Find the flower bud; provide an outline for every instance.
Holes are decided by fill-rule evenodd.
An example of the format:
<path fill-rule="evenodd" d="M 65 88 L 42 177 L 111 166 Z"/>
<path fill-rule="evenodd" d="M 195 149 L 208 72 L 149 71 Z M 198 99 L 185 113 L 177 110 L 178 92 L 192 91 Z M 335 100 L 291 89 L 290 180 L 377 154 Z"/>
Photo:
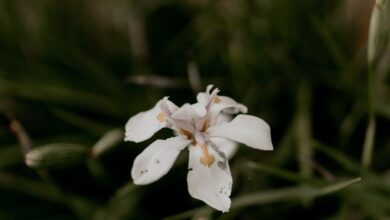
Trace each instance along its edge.
<path fill-rule="evenodd" d="M 94 158 L 98 157 L 105 152 L 109 150 L 123 140 L 123 131 L 120 129 L 114 129 L 109 131 L 100 138 L 92 148 L 92 157 Z"/>
<path fill-rule="evenodd" d="M 89 151 L 87 147 L 80 145 L 64 143 L 54 143 L 46 145 L 37 147 L 26 154 L 25 159 L 25 163 L 30 167 L 38 169 L 57 168 L 61 168 L 76 165 L 84 161 Z"/>

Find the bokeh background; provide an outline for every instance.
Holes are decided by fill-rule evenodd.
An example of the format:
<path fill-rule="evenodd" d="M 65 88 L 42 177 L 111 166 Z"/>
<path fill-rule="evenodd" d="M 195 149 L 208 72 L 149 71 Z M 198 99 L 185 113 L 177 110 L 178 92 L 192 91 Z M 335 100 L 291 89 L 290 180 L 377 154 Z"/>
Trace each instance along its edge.
<path fill-rule="evenodd" d="M 127 0 L 59 0 L 55 1 L 1 0 L 0 5 L 0 219 L 163 219 L 277 219 L 390 219 L 390 95 L 389 1 L 375 1 L 357 0 L 275 0 L 185 0 L 181 1 L 153 0 L 135 1 Z M 150 108 L 165 95 L 176 103 L 194 102 L 196 93 L 205 89 L 209 83 L 221 88 L 221 94 L 230 96 L 249 107 L 249 114 L 261 117 L 270 124 L 275 148 L 273 152 L 256 151 L 242 146 L 230 163 L 234 181 L 231 211 L 225 214 L 213 211 L 199 201 L 189 197 L 186 184 L 187 156 L 184 150 L 170 173 L 151 185 L 139 187 L 132 184 L 130 171 L 134 157 L 155 139 L 169 137 L 171 131 L 161 130 L 151 140 L 138 144 L 123 142 L 123 127 L 130 116 Z M 376 14 L 370 30 L 370 16 L 374 7 Z"/>

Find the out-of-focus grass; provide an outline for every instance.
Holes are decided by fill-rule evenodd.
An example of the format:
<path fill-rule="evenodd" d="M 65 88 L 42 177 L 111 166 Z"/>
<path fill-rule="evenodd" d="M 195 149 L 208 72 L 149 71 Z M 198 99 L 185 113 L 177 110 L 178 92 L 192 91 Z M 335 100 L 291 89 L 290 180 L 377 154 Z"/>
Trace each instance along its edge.
<path fill-rule="evenodd" d="M 370 30 L 367 25 L 372 4 L 361 1 L 292 1 L 288 0 L 272 1 L 104 1 L 100 0 L 70 1 L 4 1 L 0 5 L 0 218 L 9 219 L 159 219 L 167 217 L 200 217 L 218 219 L 385 219 L 389 216 L 390 181 L 388 156 L 390 152 L 389 125 L 390 116 L 389 59 L 390 50 L 389 1 L 377 1 L 371 20 Z M 186 154 L 180 156 L 171 173 L 149 186 L 136 187 L 131 183 L 130 172 L 133 159 L 151 142 L 137 144 L 121 142 L 122 128 L 129 116 L 152 107 L 157 100 L 165 95 L 178 104 L 195 101 L 194 93 L 209 83 L 219 86 L 223 94 L 231 96 L 249 107 L 249 113 L 263 118 L 271 125 L 275 152 L 253 151 L 242 146 L 231 162 L 233 178 L 232 210 L 225 214 L 214 212 L 189 196 L 186 186 Z M 43 145 L 53 148 L 37 155 L 47 163 L 34 169 L 26 167 L 24 153 L 37 154 Z M 63 155 L 63 145 L 82 146 L 89 151 L 71 156 Z M 163 131 L 156 133 L 156 138 L 166 138 L 169 132 Z"/>

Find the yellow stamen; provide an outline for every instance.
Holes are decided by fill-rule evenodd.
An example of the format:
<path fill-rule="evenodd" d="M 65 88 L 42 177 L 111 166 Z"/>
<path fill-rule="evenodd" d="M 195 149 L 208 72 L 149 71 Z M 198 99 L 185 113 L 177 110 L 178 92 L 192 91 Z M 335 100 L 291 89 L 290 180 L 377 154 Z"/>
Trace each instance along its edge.
<path fill-rule="evenodd" d="M 189 139 L 193 138 L 192 137 L 192 133 L 186 130 L 182 129 L 180 129 L 180 133 L 183 135 L 184 135 Z"/>
<path fill-rule="evenodd" d="M 213 155 L 209 154 L 207 147 L 207 145 L 205 144 L 201 144 L 197 143 L 197 145 L 201 148 L 202 152 L 202 157 L 201 155 L 200 162 L 201 164 L 206 166 L 209 167 L 214 163 L 215 159 L 215 157 Z"/>
<path fill-rule="evenodd" d="M 163 122 L 167 119 L 167 115 L 164 113 L 162 112 L 157 115 L 157 119 L 158 121 Z"/>
<path fill-rule="evenodd" d="M 217 104 L 221 102 L 221 99 L 217 96 L 215 96 L 213 100 L 213 102 Z"/>
<path fill-rule="evenodd" d="M 200 130 L 201 132 L 205 132 L 207 130 L 208 126 L 208 121 L 206 120 L 203 125 L 201 129 Z"/>

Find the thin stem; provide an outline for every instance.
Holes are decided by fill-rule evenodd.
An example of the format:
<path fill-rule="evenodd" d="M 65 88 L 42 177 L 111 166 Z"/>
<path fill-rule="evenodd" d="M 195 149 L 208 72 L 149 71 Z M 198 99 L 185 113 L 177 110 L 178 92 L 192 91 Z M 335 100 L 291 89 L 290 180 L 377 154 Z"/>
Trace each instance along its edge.
<path fill-rule="evenodd" d="M 368 40 L 369 41 L 367 58 L 368 56 L 368 77 L 367 86 L 368 98 L 367 102 L 368 106 L 368 125 L 366 131 L 364 144 L 363 148 L 362 163 L 363 167 L 368 168 L 371 163 L 374 146 L 376 125 L 375 120 L 375 106 L 374 102 L 375 92 L 375 81 L 374 76 L 375 72 L 374 67 L 374 62 L 375 50 L 376 46 L 374 42 L 378 36 L 379 27 L 377 24 L 377 20 L 379 15 L 381 11 L 378 7 L 374 7 L 372 13 L 369 33 Z"/>
<path fill-rule="evenodd" d="M 230 211 L 245 207 L 250 206 L 264 204 L 269 204 L 277 202 L 288 201 L 294 201 L 298 199 L 305 198 L 314 198 L 326 195 L 332 193 L 336 192 L 362 180 L 360 177 L 353 179 L 332 184 L 327 185 L 323 187 L 311 187 L 309 186 L 304 188 L 300 187 L 292 187 L 284 188 L 276 190 L 268 190 L 265 192 L 256 192 L 249 194 L 240 196 L 233 199 Z M 170 217 L 164 218 L 166 220 L 183 219 L 188 218 L 195 215 L 199 213 L 205 213 L 212 211 L 211 208 L 206 206 L 187 211 Z"/>
<path fill-rule="evenodd" d="M 370 165 L 371 164 L 374 147 L 375 137 L 376 123 L 375 118 L 374 116 L 369 118 L 368 126 L 366 130 L 364 145 L 363 147 L 362 164 L 364 168 L 368 168 Z"/>
<path fill-rule="evenodd" d="M 312 152 L 311 145 L 311 129 L 310 108 L 311 96 L 309 87 L 306 82 L 302 82 L 299 88 L 298 93 L 297 107 L 298 109 L 296 123 L 296 135 L 298 147 L 298 157 L 301 175 L 305 178 L 309 178 L 312 174 L 311 163 Z"/>

